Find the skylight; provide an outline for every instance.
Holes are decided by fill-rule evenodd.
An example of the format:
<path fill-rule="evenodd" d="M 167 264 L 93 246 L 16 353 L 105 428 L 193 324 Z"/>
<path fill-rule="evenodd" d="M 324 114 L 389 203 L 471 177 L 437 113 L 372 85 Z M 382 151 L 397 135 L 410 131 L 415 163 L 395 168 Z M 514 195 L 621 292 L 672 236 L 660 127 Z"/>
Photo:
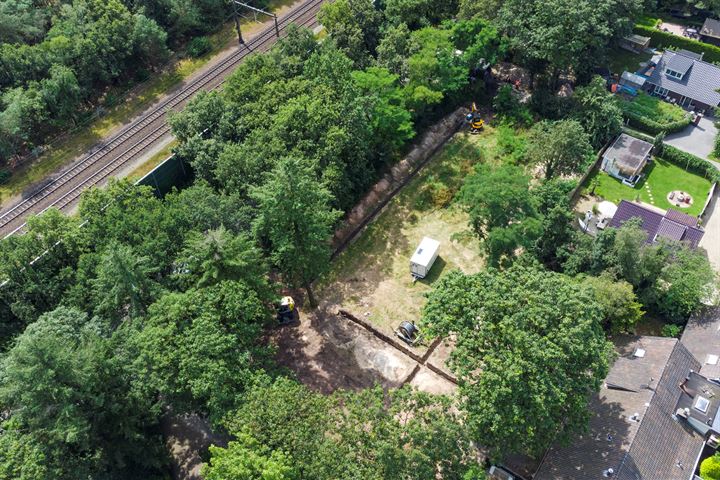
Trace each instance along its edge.
<path fill-rule="evenodd" d="M 694 404 L 694 408 L 704 413 L 706 413 L 708 409 L 710 402 L 709 400 L 704 397 L 700 396 L 698 396 Z"/>

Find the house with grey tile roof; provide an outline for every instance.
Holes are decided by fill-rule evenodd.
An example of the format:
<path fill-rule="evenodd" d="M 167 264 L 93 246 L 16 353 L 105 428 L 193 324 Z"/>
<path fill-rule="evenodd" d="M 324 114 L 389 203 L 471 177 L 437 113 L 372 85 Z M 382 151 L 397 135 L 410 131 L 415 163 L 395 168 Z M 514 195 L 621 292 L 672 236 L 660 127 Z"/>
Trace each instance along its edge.
<path fill-rule="evenodd" d="M 684 329 L 681 341 L 686 347 L 702 364 L 699 373 L 708 378 L 720 378 L 720 307 L 707 307 L 691 317 Z"/>
<path fill-rule="evenodd" d="M 649 93 L 674 99 L 678 105 L 692 109 L 706 109 L 720 105 L 720 76 L 720 67 L 702 60 L 702 55 L 685 50 L 666 50 L 659 59 L 654 68 L 650 68 L 646 73 L 648 77 L 644 87 Z"/>
<path fill-rule="evenodd" d="M 691 480 L 702 453 L 717 447 L 720 425 L 720 385 L 697 373 L 702 365 L 678 339 L 644 336 L 616 338 L 615 344 L 618 355 L 600 391 L 590 402 L 591 417 L 588 432 L 572 440 L 569 446 L 554 446 L 549 449 L 532 480 L 571 480 L 613 478 L 624 480 Z"/>
<path fill-rule="evenodd" d="M 663 240 L 669 240 L 687 243 L 691 248 L 696 248 L 705 233 L 698 223 L 698 218 L 672 209 L 665 211 L 658 208 L 644 204 L 622 200 L 609 224 L 610 227 L 619 228 L 626 222 L 634 218 L 639 219 L 641 228 L 647 232 L 647 243 L 653 243 Z"/>
<path fill-rule="evenodd" d="M 704 23 L 700 30 L 699 34 L 701 38 L 704 42 L 720 46 L 720 20 L 709 18 L 707 18 Z"/>

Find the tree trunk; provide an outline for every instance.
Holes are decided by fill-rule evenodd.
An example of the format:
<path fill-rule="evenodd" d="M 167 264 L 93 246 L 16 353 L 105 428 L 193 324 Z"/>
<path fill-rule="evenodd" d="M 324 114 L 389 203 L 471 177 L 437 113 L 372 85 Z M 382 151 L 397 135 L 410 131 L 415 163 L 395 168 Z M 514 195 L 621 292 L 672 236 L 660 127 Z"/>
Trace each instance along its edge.
<path fill-rule="evenodd" d="M 307 293 L 309 303 L 312 308 L 316 308 L 317 307 L 317 303 L 313 294 L 311 286 L 311 283 L 306 281 L 304 284 L 304 287 Z"/>

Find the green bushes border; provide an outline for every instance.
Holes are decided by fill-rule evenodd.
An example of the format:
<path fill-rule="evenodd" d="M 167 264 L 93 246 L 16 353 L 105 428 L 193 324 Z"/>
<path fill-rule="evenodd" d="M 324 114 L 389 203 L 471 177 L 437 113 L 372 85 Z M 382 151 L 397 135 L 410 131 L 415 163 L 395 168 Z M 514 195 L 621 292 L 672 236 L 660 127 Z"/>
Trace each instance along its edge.
<path fill-rule="evenodd" d="M 627 119 L 630 126 L 655 135 L 662 132 L 667 133 L 671 133 L 678 132 L 686 128 L 690 123 L 689 118 L 664 124 L 655 121 L 643 115 L 623 109 L 623 116 Z"/>
<path fill-rule="evenodd" d="M 720 183 L 720 171 L 711 163 L 701 158 L 678 149 L 675 147 L 663 142 L 662 153 L 656 156 L 675 164 L 686 170 L 703 176 L 714 182 Z M 627 127 L 623 127 L 623 132 L 629 135 L 652 143 L 654 140 L 651 136 Z"/>
<path fill-rule="evenodd" d="M 634 33 L 651 38 L 651 44 L 656 47 L 660 45 L 664 47 L 675 47 L 703 54 L 703 60 L 711 63 L 716 62 L 720 62 L 720 47 L 708 44 L 695 40 L 671 34 L 652 27 L 641 25 L 635 25 L 634 29 Z"/>
<path fill-rule="evenodd" d="M 678 149 L 668 144 L 664 144 L 662 154 L 660 157 L 689 171 L 703 176 L 709 179 L 713 182 L 720 182 L 720 171 L 711 163 L 701 158 Z"/>

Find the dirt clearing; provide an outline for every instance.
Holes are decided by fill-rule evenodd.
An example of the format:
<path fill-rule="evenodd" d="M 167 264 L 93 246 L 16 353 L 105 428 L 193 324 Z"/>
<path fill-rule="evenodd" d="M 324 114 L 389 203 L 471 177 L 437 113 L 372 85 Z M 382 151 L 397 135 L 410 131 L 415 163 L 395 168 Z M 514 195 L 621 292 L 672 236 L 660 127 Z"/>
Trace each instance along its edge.
<path fill-rule="evenodd" d="M 365 230 L 356 241 L 338 256 L 330 273 L 318 283 L 318 294 L 323 308 L 331 312 L 343 308 L 371 323 L 390 336 L 401 321 L 418 321 L 425 299 L 425 295 L 443 274 L 456 268 L 472 274 L 484 267 L 477 239 L 469 232 L 467 215 L 452 201 L 465 176 L 483 156 L 477 141 L 490 134 L 486 132 L 478 136 L 456 134 L 423 171 L 400 192 Z M 409 260 L 424 235 L 440 241 L 439 255 L 428 276 L 414 283 L 409 271 Z"/>
<path fill-rule="evenodd" d="M 432 393 L 451 393 L 456 385 L 424 366 L 420 368 L 428 371 L 419 375 L 414 371 L 419 364 L 401 351 L 379 339 L 370 332 L 341 316 L 325 311 L 318 310 L 307 314 L 301 313 L 299 324 L 283 327 L 273 332 L 272 339 L 278 350 L 277 359 L 279 364 L 292 370 L 301 382 L 316 391 L 330 393 L 338 389 L 362 389 L 378 385 L 388 388 L 400 387 L 408 382 L 422 390 Z"/>

